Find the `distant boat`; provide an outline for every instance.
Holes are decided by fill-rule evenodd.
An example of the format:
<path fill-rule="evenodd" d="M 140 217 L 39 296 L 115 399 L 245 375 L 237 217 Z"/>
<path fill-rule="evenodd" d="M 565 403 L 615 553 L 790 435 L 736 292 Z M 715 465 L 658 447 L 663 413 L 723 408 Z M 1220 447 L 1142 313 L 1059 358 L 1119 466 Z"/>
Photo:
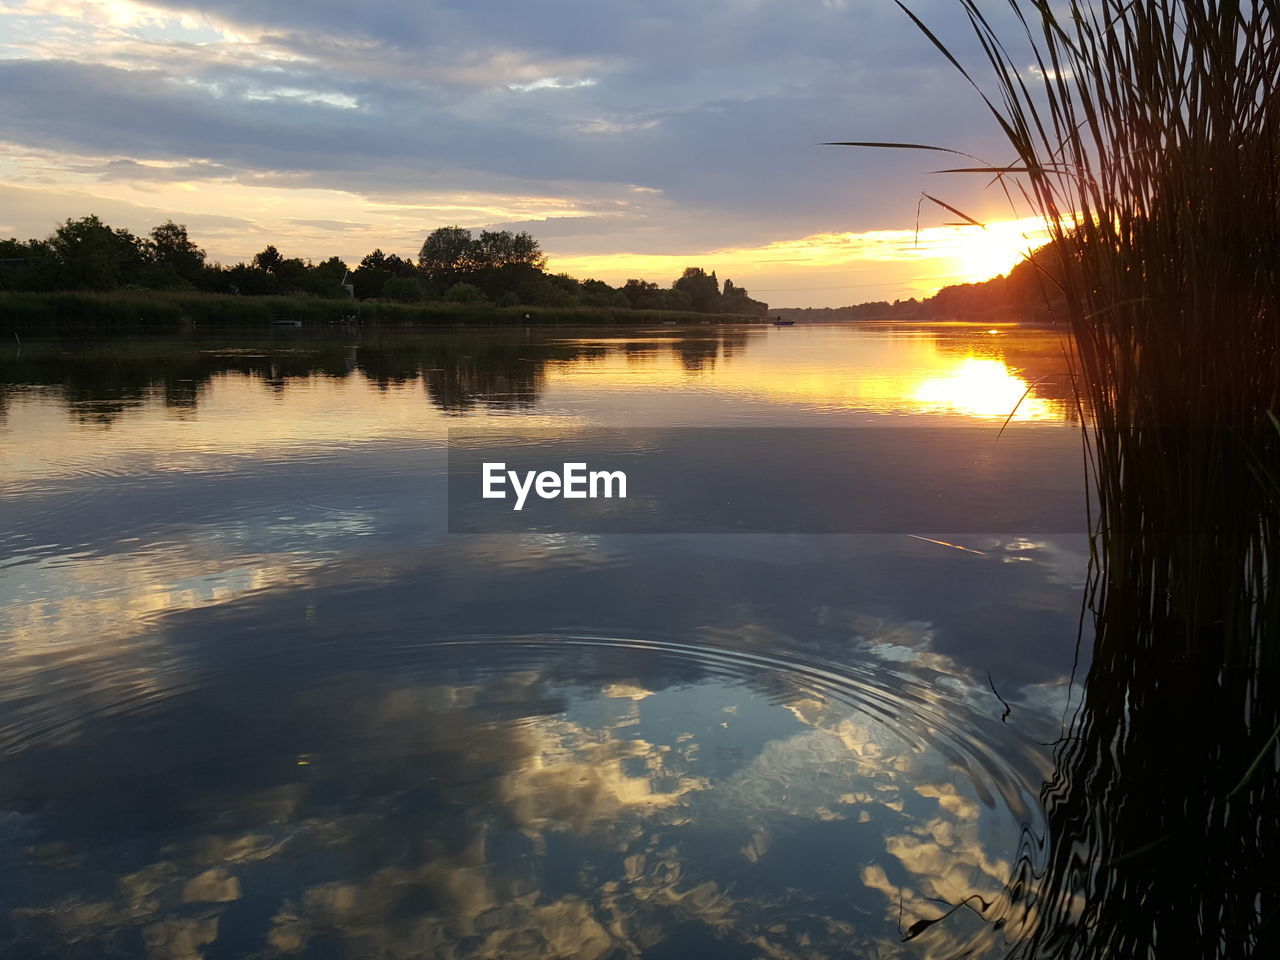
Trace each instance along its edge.
<path fill-rule="evenodd" d="M 795 325 L 796 321 L 794 320 L 785 320 L 779 317 L 773 321 L 773 325 L 778 326 L 790 326 Z"/>
<path fill-rule="evenodd" d="M 279 326 L 298 327 L 302 326 L 302 321 L 300 320 L 284 317 L 278 317 L 272 319 L 272 325 Z"/>
<path fill-rule="evenodd" d="M 349 314 L 339 318 L 333 319 L 329 321 L 330 325 L 352 325 L 358 323 L 357 315 Z"/>

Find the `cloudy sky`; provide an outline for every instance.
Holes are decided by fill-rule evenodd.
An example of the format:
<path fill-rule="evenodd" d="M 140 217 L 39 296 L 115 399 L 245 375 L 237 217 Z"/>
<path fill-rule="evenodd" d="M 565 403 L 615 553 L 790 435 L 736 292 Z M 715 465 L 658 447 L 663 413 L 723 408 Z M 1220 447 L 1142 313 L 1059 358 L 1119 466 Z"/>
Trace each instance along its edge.
<path fill-rule="evenodd" d="M 775 305 L 835 305 L 931 292 L 943 284 L 1002 273 L 1026 244 L 1005 197 L 978 178 L 929 174 L 944 156 L 819 146 L 826 140 L 865 139 L 937 143 L 1005 163 L 1009 158 L 979 100 L 891 0 L 373 0 L 0 0 L 0 236 L 46 236 L 59 220 L 92 212 L 139 233 L 172 216 L 217 260 L 238 262 L 274 241 L 287 256 L 360 258 L 374 248 L 414 255 L 428 231 L 442 225 L 529 230 L 540 240 L 553 269 L 618 283 L 634 275 L 669 285 L 685 265 L 703 264 Z M 913 8 L 940 34 L 971 55 L 967 29 L 953 0 L 919 0 Z M 989 231 L 944 226 L 956 217 L 926 203 L 916 235 L 917 200 L 924 189 L 993 224 Z"/>

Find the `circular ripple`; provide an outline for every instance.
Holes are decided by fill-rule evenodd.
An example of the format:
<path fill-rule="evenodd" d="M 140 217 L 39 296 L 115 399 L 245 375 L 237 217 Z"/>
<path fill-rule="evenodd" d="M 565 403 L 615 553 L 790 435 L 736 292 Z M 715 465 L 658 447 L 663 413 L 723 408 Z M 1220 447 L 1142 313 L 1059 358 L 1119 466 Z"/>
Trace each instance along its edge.
<path fill-rule="evenodd" d="M 370 634 L 283 646 L 239 635 L 221 651 L 140 650 L 107 669 L 60 664 L 23 710 L 9 696 L 7 754 L 0 765 L 0 846 L 11 867 L 0 894 L 22 914 L 19 941 L 58 953 L 58 937 L 126 950 L 165 935 L 210 936 L 222 955 L 620 956 L 777 956 L 1002 955 L 1023 919 L 1008 892 L 1018 875 L 1035 872 L 1044 831 L 1036 797 L 1042 760 L 1036 748 L 979 707 L 961 682 L 908 664 L 649 639 L 584 636 L 471 636 L 406 642 Z"/>

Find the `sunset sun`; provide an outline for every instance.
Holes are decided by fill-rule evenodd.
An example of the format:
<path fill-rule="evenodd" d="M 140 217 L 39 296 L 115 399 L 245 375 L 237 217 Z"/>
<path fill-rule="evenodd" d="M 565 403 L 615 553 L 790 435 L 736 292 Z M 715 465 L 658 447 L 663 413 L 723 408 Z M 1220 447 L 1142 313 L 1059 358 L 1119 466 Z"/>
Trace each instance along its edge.
<path fill-rule="evenodd" d="M 974 283 L 1007 273 L 1032 251 L 1047 242 L 1048 234 L 1043 221 L 1037 217 L 1019 220 L 989 223 L 984 227 L 957 227 L 952 247 L 947 254 L 955 266 L 954 278 L 957 282 Z"/>

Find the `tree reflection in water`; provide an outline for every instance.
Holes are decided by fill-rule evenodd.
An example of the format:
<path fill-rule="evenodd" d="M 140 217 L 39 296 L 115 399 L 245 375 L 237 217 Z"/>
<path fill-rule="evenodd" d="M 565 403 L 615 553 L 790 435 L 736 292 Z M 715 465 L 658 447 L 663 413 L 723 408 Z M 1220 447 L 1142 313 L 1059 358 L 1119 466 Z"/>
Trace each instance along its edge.
<path fill-rule="evenodd" d="M 707 372 L 764 333 L 763 329 L 701 328 L 674 337 L 645 334 L 636 340 L 598 341 L 571 339 L 565 331 L 543 330 L 519 339 L 508 330 L 370 331 L 345 342 L 326 330 L 318 337 L 217 334 L 176 342 L 171 338 L 83 341 L 43 340 L 29 344 L 20 355 L 0 357 L 0 414 L 10 390 L 39 384 L 56 388 L 79 420 L 109 424 L 158 394 L 170 409 L 195 411 L 214 379 L 231 373 L 258 379 L 277 393 L 314 377 L 342 380 L 358 375 L 381 390 L 422 381 L 431 404 L 445 414 L 462 415 L 483 410 L 520 411 L 535 408 L 545 391 L 548 366 L 559 364 L 588 364 L 618 354 L 655 361 L 664 355 L 675 359 L 689 373 Z"/>

